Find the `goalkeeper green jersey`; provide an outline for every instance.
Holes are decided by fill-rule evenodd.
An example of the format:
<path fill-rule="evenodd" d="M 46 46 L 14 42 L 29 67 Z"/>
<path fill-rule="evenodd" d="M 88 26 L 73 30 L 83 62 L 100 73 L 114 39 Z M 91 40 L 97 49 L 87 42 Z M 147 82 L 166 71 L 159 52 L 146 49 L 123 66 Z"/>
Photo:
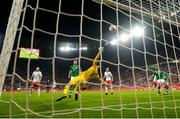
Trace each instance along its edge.
<path fill-rule="evenodd" d="M 70 68 L 71 74 L 70 75 L 71 77 L 75 77 L 79 75 L 79 66 L 77 65 L 71 65 Z"/>

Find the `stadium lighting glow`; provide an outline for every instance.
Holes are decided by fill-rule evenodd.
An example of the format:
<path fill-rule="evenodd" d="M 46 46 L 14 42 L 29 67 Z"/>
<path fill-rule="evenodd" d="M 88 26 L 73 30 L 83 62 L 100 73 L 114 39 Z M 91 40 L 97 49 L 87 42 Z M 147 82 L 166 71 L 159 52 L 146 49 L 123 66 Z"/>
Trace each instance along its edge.
<path fill-rule="evenodd" d="M 128 34 L 124 33 L 120 36 L 120 40 L 123 42 L 125 42 L 129 40 L 130 36 Z"/>
<path fill-rule="evenodd" d="M 60 47 L 60 50 L 66 52 L 70 51 L 74 51 L 75 49 L 68 46 L 64 46 L 66 47 Z"/>
<path fill-rule="evenodd" d="M 175 60 L 171 62 L 175 63 L 178 63 L 180 61 L 178 60 Z"/>
<path fill-rule="evenodd" d="M 62 46 L 58 49 L 60 49 L 60 51 L 65 52 L 74 51 L 78 51 L 78 49 L 73 47 L 67 46 Z M 82 47 L 79 49 L 85 51 L 89 48 L 86 47 Z"/>
<path fill-rule="evenodd" d="M 120 35 L 119 40 L 118 39 L 114 39 L 109 43 L 112 45 L 116 45 L 120 42 L 119 41 L 125 42 L 129 40 L 130 36 L 128 34 L 124 33 Z"/>
<path fill-rule="evenodd" d="M 131 30 L 130 34 L 124 33 L 120 34 L 119 39 L 116 39 L 116 38 L 111 41 L 110 42 L 111 45 L 117 45 L 118 42 L 119 44 L 119 41 L 123 42 L 127 42 L 130 38 L 131 37 L 142 37 L 144 34 L 144 28 L 140 27 L 141 26 L 137 26 L 135 27 Z"/>
<path fill-rule="evenodd" d="M 119 42 L 118 41 L 117 39 L 113 39 L 110 43 L 111 45 L 115 45 Z"/>
<path fill-rule="evenodd" d="M 144 32 L 144 29 L 142 27 L 138 26 L 137 26 L 131 30 L 131 36 L 134 36 L 139 37 L 143 36 Z"/>
<path fill-rule="evenodd" d="M 80 50 L 87 50 L 87 47 L 81 47 Z"/>

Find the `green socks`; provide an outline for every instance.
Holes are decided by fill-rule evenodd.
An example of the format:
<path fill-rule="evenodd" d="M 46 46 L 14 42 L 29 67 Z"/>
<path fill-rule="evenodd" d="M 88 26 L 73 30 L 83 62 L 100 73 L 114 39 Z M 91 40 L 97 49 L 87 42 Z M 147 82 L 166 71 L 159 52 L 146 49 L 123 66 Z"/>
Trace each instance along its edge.
<path fill-rule="evenodd" d="M 69 91 L 69 95 L 71 95 L 73 90 L 74 90 L 74 87 L 76 86 L 72 85 L 71 84 Z"/>

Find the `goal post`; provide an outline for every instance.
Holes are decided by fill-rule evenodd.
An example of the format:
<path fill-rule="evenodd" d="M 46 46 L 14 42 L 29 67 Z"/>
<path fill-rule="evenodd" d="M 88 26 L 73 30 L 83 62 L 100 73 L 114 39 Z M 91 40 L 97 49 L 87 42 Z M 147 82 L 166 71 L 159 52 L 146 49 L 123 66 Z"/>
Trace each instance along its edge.
<path fill-rule="evenodd" d="M 2 90 L 4 82 L 8 68 L 9 62 L 10 62 L 10 58 L 12 53 L 12 51 L 14 44 L 15 38 L 17 31 L 18 26 L 21 14 L 23 6 L 23 4 L 24 0 L 13 0 L 12 6 L 10 14 L 8 23 L 6 31 L 5 36 L 3 43 L 3 45 L 0 57 L 0 97 L 2 93 Z"/>

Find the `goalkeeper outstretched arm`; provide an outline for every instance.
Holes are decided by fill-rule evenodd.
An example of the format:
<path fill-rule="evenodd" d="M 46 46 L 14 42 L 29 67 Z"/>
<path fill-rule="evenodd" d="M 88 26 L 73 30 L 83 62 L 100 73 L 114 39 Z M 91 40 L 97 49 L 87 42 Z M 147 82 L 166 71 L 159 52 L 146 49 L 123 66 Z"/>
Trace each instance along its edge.
<path fill-rule="evenodd" d="M 99 47 L 99 52 L 98 53 L 94 59 L 93 64 L 93 66 L 97 66 L 97 63 L 100 58 L 101 55 L 104 50 L 104 48 L 102 46 L 100 49 Z M 99 66 L 98 65 L 98 67 L 99 67 Z"/>
<path fill-rule="evenodd" d="M 98 54 L 96 56 L 93 61 L 93 66 L 97 67 L 98 70 L 100 66 L 97 66 L 98 60 L 99 60 L 101 55 L 103 54 L 101 53 L 105 50 L 103 49 L 105 48 L 101 47 L 100 46 Z M 107 84 L 104 80 L 104 76 L 102 79 L 98 74 L 97 79 L 101 81 L 101 84 Z"/>

